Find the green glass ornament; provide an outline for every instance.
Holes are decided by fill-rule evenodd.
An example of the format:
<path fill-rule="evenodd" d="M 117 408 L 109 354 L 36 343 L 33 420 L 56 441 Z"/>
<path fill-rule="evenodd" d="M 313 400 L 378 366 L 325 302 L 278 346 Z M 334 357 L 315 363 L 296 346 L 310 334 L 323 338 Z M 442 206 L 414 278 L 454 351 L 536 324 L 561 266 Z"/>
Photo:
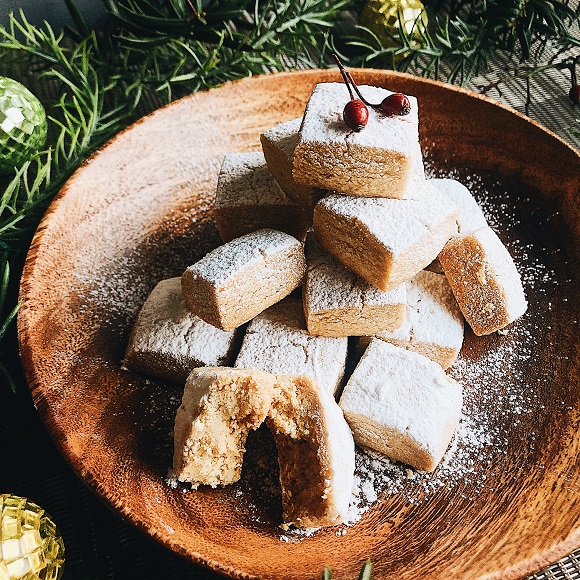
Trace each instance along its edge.
<path fill-rule="evenodd" d="M 40 101 L 22 84 L 12 79 L 5 77 L 0 77 L 0 173 L 8 173 L 19 167 L 45 145 L 47 131 L 46 113 Z"/>
<path fill-rule="evenodd" d="M 389 35 L 398 36 L 400 24 L 404 26 L 406 33 L 410 35 L 415 43 L 420 44 L 420 36 L 418 32 L 418 26 L 425 28 L 428 22 L 427 15 L 424 6 L 420 0 L 368 0 L 359 16 L 359 23 L 373 32 L 379 39 L 384 47 L 398 46 Z"/>
<path fill-rule="evenodd" d="M 64 544 L 62 539 L 57 533 L 55 524 L 42 508 L 25 498 L 9 494 L 0 494 L 0 580 L 57 580 L 62 576 L 64 561 Z"/>

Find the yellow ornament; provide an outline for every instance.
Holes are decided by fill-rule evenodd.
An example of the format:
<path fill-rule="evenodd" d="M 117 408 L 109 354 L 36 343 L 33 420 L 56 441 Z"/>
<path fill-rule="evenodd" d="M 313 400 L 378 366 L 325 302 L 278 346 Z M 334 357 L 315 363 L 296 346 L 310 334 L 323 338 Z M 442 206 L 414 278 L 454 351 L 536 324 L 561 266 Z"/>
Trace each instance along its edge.
<path fill-rule="evenodd" d="M 9 494 L 1 494 L 0 499 L 0 580 L 56 580 L 62 575 L 64 560 L 64 544 L 62 538 L 56 534 L 56 526 L 42 508 L 27 499 Z"/>
<path fill-rule="evenodd" d="M 384 47 L 393 47 L 399 44 L 388 35 L 398 37 L 401 24 L 406 34 L 410 36 L 415 44 L 420 44 L 420 37 L 419 30 L 427 26 L 428 19 L 424 6 L 420 0 L 392 0 L 388 1 L 378 0 L 369 0 L 364 7 L 359 17 L 359 23 L 373 32 L 379 39 Z"/>

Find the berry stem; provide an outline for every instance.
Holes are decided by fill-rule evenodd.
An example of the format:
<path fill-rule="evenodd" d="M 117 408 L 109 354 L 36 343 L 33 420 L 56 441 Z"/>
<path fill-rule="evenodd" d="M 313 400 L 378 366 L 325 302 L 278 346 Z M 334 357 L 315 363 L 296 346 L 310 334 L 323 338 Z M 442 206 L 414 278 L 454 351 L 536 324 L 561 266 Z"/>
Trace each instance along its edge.
<path fill-rule="evenodd" d="M 332 55 L 343 77 L 344 81 L 348 88 L 352 100 L 354 97 L 351 88 L 351 84 L 360 100 L 368 107 L 374 108 L 375 110 L 380 109 L 380 104 L 373 104 L 369 102 L 364 98 L 354 80 L 350 72 L 345 68 L 343 64 L 334 52 Z"/>
<path fill-rule="evenodd" d="M 379 113 L 391 116 L 403 116 L 409 114 L 410 110 L 410 104 L 408 98 L 404 95 L 400 93 L 393 93 L 387 97 L 379 104 L 373 104 L 369 102 L 364 98 L 359 89 L 350 72 L 344 66 L 338 57 L 336 53 L 331 53 L 337 65 L 350 94 L 351 101 L 355 100 L 352 90 L 353 88 L 360 100 L 367 107 L 372 108 Z M 397 102 L 398 107 L 394 109 L 393 97 Z"/>
<path fill-rule="evenodd" d="M 354 95 L 351 87 L 349 83 L 349 77 L 348 73 L 336 54 L 332 53 L 333 58 L 336 62 L 345 84 L 347 87 L 351 100 L 354 100 Z M 358 90 L 357 93 L 358 95 Z"/>
<path fill-rule="evenodd" d="M 346 75 L 347 75 L 354 88 L 355 91 L 363 103 L 369 107 L 371 107 L 376 108 L 381 106 L 379 105 L 373 104 L 368 102 L 363 96 L 357 86 L 349 71 L 346 71 Z"/>

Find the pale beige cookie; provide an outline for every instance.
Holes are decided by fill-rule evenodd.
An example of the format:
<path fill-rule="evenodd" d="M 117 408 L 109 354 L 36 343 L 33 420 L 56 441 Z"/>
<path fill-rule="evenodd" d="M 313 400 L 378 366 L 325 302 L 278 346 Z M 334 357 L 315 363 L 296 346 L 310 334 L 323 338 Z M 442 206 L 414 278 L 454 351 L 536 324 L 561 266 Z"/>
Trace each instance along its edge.
<path fill-rule="evenodd" d="M 363 446 L 379 452 L 394 460 L 408 464 L 422 471 L 433 471 L 442 459 L 459 421 L 462 404 L 461 386 L 445 374 L 438 364 L 414 352 L 396 347 L 375 338 L 369 345 L 345 387 L 339 403 L 352 430 L 356 442 Z"/>
<path fill-rule="evenodd" d="M 434 259 L 455 231 L 458 211 L 448 199 L 427 182 L 419 179 L 409 189 L 408 198 L 399 200 L 336 195 L 329 195 L 318 203 L 314 212 L 314 231 L 319 242 L 348 268 L 382 291 L 391 289 L 410 279 Z"/>
<path fill-rule="evenodd" d="M 303 293 L 304 308 L 308 330 L 311 334 L 319 336 L 358 336 L 375 333 L 387 329 L 393 331 L 400 327 L 405 320 L 406 302 L 406 289 L 404 284 L 385 292 L 380 291 L 363 280 L 346 268 L 332 256 L 320 247 L 313 237 L 309 237 L 306 244 L 307 272 Z"/>
<path fill-rule="evenodd" d="M 375 337 L 399 347 L 414 351 L 438 363 L 445 369 L 451 366 L 460 352 L 463 340 L 463 317 L 445 276 L 427 271 L 422 271 L 406 284 L 407 297 L 406 320 L 400 328 L 392 332 L 385 331 L 378 333 Z M 362 337 L 359 342 L 361 346 L 367 346 L 373 337 Z"/>
<path fill-rule="evenodd" d="M 249 431 L 257 429 L 264 420 L 271 406 L 274 390 L 275 376 L 260 371 L 233 369 L 222 367 L 205 367 L 192 370 L 187 380 L 181 406 L 177 412 L 174 431 L 174 450 L 173 469 L 178 480 L 191 483 L 195 489 L 200 485 L 225 485 L 238 481 L 240 477 L 246 440 Z"/>
<path fill-rule="evenodd" d="M 503 328 L 524 314 L 527 309 L 527 305 L 520 277 L 512 258 L 503 244 L 491 228 L 487 227 L 465 235 L 453 237 L 438 256 L 455 297 L 464 316 L 476 335 L 486 335 Z"/>
<path fill-rule="evenodd" d="M 325 191 L 317 188 L 297 183 L 292 175 L 295 148 L 298 142 L 299 134 L 302 118 L 299 118 L 277 125 L 261 134 L 260 138 L 263 151 L 269 170 L 283 191 L 298 205 L 311 213 L 318 200 L 324 195 Z"/>
<path fill-rule="evenodd" d="M 299 298 L 290 297 L 273 306 L 252 320 L 247 329 L 235 366 L 239 368 L 255 368 L 276 374 L 305 375 L 309 376 L 319 384 L 322 389 L 334 395 L 338 389 L 345 371 L 348 342 L 347 338 L 318 337 L 310 335 L 306 328 L 302 303 Z"/>
<path fill-rule="evenodd" d="M 346 85 L 342 83 L 321 83 L 316 86 L 308 102 L 295 152 L 293 175 L 297 182 L 312 186 L 360 196 L 402 198 L 405 194 L 407 185 L 418 153 L 418 107 L 416 97 L 408 96 L 412 111 L 406 116 L 385 116 L 370 108 L 368 122 L 365 128 L 359 132 L 354 132 L 345 125 L 342 115 L 344 107 L 350 99 Z M 382 88 L 362 85 L 359 89 L 369 102 L 379 103 L 392 92 Z"/>
<path fill-rule="evenodd" d="M 456 220 L 457 226 L 456 234 L 466 234 L 488 225 L 482 210 L 469 190 L 457 180 L 448 178 L 434 178 L 429 180 L 429 183 L 435 187 L 442 193 L 446 195 L 456 206 L 459 210 L 459 214 Z M 444 273 L 440 262 L 437 257 L 433 262 L 426 267 L 427 270 L 440 274 Z"/>
<path fill-rule="evenodd" d="M 429 183 L 451 200 L 459 210 L 459 214 L 457 218 L 457 233 L 462 234 L 466 234 L 487 226 L 487 221 L 482 211 L 477 202 L 469 190 L 461 183 L 455 179 L 445 178 L 429 179 Z"/>
<path fill-rule="evenodd" d="M 274 436 L 278 451 L 281 484 L 284 528 L 295 526 L 301 528 L 311 528 L 341 524 L 346 522 L 354 475 L 355 459 L 354 443 L 351 431 L 333 397 L 323 389 L 319 388 L 308 376 L 278 376 L 274 398 L 266 422 Z"/>
<path fill-rule="evenodd" d="M 217 227 L 223 240 L 227 242 L 251 232 L 265 228 L 283 231 L 299 239 L 304 239 L 309 226 L 310 220 L 305 211 L 290 199 L 275 181 L 261 152 L 226 154 L 219 174 L 214 212 Z"/>
<path fill-rule="evenodd" d="M 156 377 L 183 384 L 193 368 L 203 366 L 219 366 L 228 364 L 239 333 L 235 331 L 226 332 L 211 325 L 191 313 L 185 303 L 181 289 L 181 279 L 177 277 L 159 282 L 149 296 L 141 309 L 132 331 L 125 355 L 124 363 L 127 368 Z"/>
<path fill-rule="evenodd" d="M 195 264 L 187 268 L 182 277 L 182 288 L 184 297 L 191 312 L 209 323 L 224 330 L 231 330 L 244 323 L 286 296 L 302 283 L 306 268 L 303 244 L 292 236 L 276 230 L 262 229 L 231 241 L 215 249 Z"/>

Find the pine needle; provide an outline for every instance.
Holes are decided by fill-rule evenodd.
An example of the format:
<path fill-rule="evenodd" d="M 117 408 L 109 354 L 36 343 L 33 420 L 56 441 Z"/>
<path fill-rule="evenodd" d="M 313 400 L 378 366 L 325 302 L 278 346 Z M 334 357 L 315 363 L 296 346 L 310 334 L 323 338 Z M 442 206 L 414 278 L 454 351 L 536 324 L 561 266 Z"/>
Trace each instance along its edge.
<path fill-rule="evenodd" d="M 371 580 L 372 574 L 372 564 L 370 560 L 367 560 L 363 566 L 360 573 L 359 578 L 358 580 Z"/>

